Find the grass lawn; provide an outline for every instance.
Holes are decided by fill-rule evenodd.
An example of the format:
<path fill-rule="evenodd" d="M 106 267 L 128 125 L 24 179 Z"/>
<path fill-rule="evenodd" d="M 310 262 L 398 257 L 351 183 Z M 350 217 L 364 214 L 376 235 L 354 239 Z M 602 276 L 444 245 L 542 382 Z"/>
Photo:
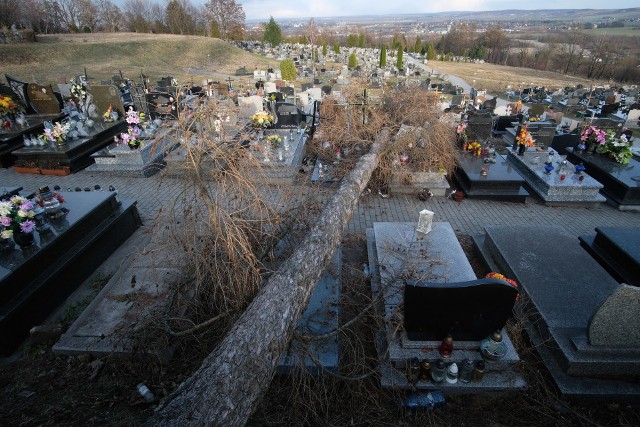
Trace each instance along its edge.
<path fill-rule="evenodd" d="M 38 36 L 36 43 L 30 43 L 0 46 L 0 60 L 4 72 L 26 81 L 34 81 L 42 84 L 62 82 L 87 70 L 87 74 L 96 81 L 109 79 L 121 71 L 125 77 L 138 80 L 141 72 L 148 76 L 152 84 L 162 76 L 173 76 L 181 82 L 192 82 L 199 85 L 204 78 L 222 79 L 235 73 L 236 68 L 244 66 L 249 70 L 277 65 L 277 61 L 249 53 L 218 39 L 194 36 L 165 35 L 126 33 L 97 33 L 95 34 L 62 34 Z"/>
<path fill-rule="evenodd" d="M 546 71 L 541 71 L 532 69 L 511 67 L 486 63 L 482 64 L 457 62 L 429 61 L 428 66 L 442 73 L 458 76 L 473 86 L 473 80 L 477 81 L 475 85 L 479 90 L 486 90 L 493 93 L 505 92 L 510 85 L 515 91 L 523 82 L 525 87 L 536 86 L 543 86 L 554 90 L 578 84 L 588 86 L 593 83 L 587 79 Z"/>

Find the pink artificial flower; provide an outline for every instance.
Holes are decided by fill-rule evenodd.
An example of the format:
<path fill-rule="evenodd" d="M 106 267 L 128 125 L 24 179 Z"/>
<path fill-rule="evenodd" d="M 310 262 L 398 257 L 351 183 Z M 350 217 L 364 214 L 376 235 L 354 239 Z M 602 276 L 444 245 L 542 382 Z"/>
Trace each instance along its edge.
<path fill-rule="evenodd" d="M 35 228 L 35 222 L 30 220 L 27 220 L 20 224 L 21 231 L 25 233 L 31 233 Z"/>
<path fill-rule="evenodd" d="M 11 224 L 12 220 L 10 217 L 2 217 L 0 221 L 0 222 L 4 227 L 8 227 Z"/>

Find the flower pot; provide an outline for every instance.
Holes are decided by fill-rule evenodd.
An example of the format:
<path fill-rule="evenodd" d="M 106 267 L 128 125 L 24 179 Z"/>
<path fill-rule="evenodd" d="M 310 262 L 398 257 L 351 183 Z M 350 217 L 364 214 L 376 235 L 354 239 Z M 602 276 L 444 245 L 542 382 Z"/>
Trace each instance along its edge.
<path fill-rule="evenodd" d="M 43 168 L 39 170 L 42 175 L 65 176 L 70 174 L 70 167 L 64 167 L 60 169 L 47 169 Z"/>
<path fill-rule="evenodd" d="M 526 150 L 526 145 L 522 144 L 521 143 L 518 147 L 518 155 L 523 156 Z"/>
<path fill-rule="evenodd" d="M 14 166 L 14 171 L 18 173 L 33 174 L 40 174 L 40 168 L 34 167 L 26 167 Z"/>
<path fill-rule="evenodd" d="M 0 237 L 0 253 L 3 253 L 11 251 L 14 247 L 15 245 L 13 241 L 9 238 L 5 239 Z"/>
<path fill-rule="evenodd" d="M 34 237 L 33 232 L 28 233 L 20 232 L 14 232 L 13 234 L 13 238 L 16 244 L 22 248 L 26 248 L 34 244 Z"/>

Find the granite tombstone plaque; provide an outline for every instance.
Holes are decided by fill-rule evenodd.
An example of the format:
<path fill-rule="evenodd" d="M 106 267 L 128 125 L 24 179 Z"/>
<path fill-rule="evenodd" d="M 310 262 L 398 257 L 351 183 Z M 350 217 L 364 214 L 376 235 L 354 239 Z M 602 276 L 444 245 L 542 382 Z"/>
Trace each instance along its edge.
<path fill-rule="evenodd" d="M 5 77 L 9 86 L 17 97 L 20 103 L 26 107 L 26 112 L 29 114 L 34 112 L 28 101 L 27 92 L 27 82 L 21 81 L 5 73 Z"/>
<path fill-rule="evenodd" d="M 466 282 L 430 283 L 419 283 L 412 280 L 405 281 L 404 292 L 404 324 L 408 339 L 414 341 L 436 341 L 444 339 L 447 335 L 451 335 L 455 341 L 477 341 L 487 337 L 490 333 L 503 328 L 507 320 L 511 315 L 514 303 L 518 292 L 516 288 L 504 281 L 496 279 L 481 279 Z"/>
<path fill-rule="evenodd" d="M 45 86 L 32 83 L 27 84 L 27 94 L 30 104 L 37 114 L 60 114 L 61 107 L 57 98 L 50 84 Z"/>
<path fill-rule="evenodd" d="M 97 110 L 100 115 L 104 114 L 110 106 L 113 111 L 117 111 L 120 118 L 123 118 L 125 114 L 125 109 L 122 100 L 120 91 L 116 86 L 110 85 L 93 85 L 90 90 L 94 97 L 93 101 L 96 106 Z"/>
<path fill-rule="evenodd" d="M 276 103 L 276 111 L 277 121 L 276 128 L 297 128 L 300 126 L 301 118 L 301 114 L 299 108 L 295 104 L 282 102 L 284 103 Z"/>
<path fill-rule="evenodd" d="M 156 92 L 146 94 L 146 98 L 151 119 L 160 118 L 177 118 L 177 101 L 175 97 L 168 93 Z"/>

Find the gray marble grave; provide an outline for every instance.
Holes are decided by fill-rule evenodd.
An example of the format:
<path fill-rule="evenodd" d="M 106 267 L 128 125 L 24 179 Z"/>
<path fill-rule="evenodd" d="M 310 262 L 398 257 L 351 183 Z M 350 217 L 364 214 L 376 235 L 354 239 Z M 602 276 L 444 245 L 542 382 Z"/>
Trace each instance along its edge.
<path fill-rule="evenodd" d="M 596 207 L 606 200 L 598 191 L 604 186 L 597 181 L 583 172 L 579 174 L 575 172 L 575 165 L 569 162 L 562 168 L 560 162 L 567 159 L 556 153 L 553 157 L 552 165 L 554 169 L 548 174 L 544 169 L 548 156 L 547 152 L 528 151 L 521 155 L 517 155 L 510 149 L 507 154 L 508 161 L 520 174 L 524 179 L 529 187 L 548 205 L 565 206 L 563 205 Z"/>
<path fill-rule="evenodd" d="M 380 296 L 381 302 L 377 309 L 384 318 L 384 329 L 378 333 L 376 346 L 381 357 L 380 368 L 382 386 L 388 388 L 412 388 L 405 374 L 411 359 L 427 360 L 433 363 L 440 358 L 438 347 L 442 341 L 417 341 L 409 339 L 403 327 L 403 294 L 405 279 L 410 278 L 420 282 L 447 283 L 473 281 L 476 277 L 449 223 L 443 222 L 433 222 L 431 231 L 426 235 L 416 231 L 416 223 L 374 223 L 372 228 L 367 230 L 367 240 L 372 292 L 375 297 Z M 507 350 L 501 359 L 487 363 L 484 379 L 479 382 L 448 384 L 435 384 L 430 381 L 419 381 L 414 386 L 419 389 L 443 388 L 446 394 L 461 394 L 479 392 L 498 392 L 523 388 L 527 385 L 516 369 L 519 358 L 507 333 L 503 328 L 502 333 Z M 459 365 L 465 358 L 476 362 L 482 359 L 479 349 L 481 341 L 455 341 L 453 354 L 448 362 L 455 362 Z M 425 311 L 430 305 L 444 302 L 424 301 Z M 449 305 L 457 301 L 447 301 Z"/>
<path fill-rule="evenodd" d="M 103 172 L 118 176 L 137 176 L 150 177 L 164 167 L 164 157 L 179 144 L 174 132 L 169 128 L 159 128 L 144 139 L 141 148 L 131 150 L 127 144 L 114 144 L 99 152 L 92 154 L 95 163 L 87 168 L 88 171 L 95 172 Z"/>

